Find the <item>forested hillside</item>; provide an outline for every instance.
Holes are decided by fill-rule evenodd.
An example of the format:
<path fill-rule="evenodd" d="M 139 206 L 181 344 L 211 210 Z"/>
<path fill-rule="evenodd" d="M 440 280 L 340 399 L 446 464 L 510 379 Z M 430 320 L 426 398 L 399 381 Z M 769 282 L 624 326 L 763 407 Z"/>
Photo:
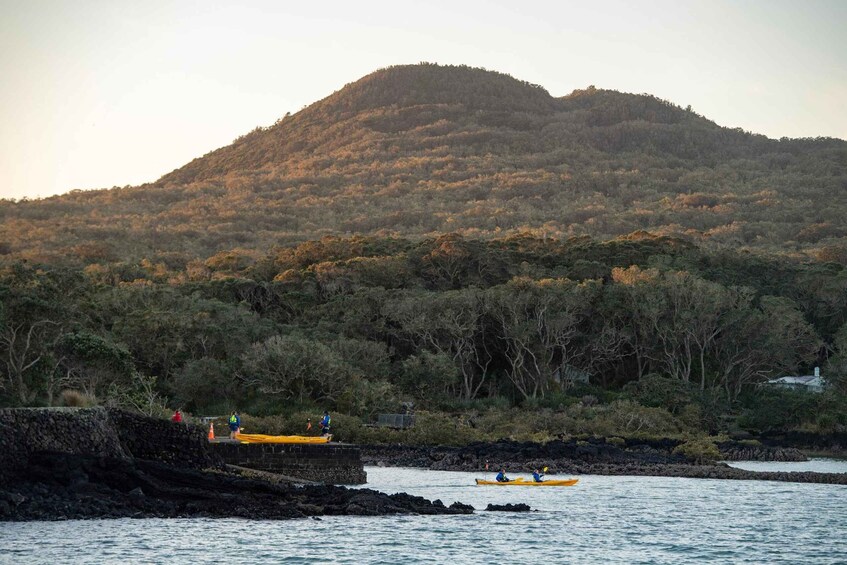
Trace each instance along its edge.
<path fill-rule="evenodd" d="M 118 272 L 12 265 L 0 272 L 0 349 L 3 365 L 0 401 L 7 404 L 67 403 L 66 389 L 92 402 L 128 405 L 155 412 L 177 404 L 199 413 L 219 413 L 236 406 L 253 414 L 276 414 L 326 406 L 365 421 L 412 401 L 419 410 L 489 418 L 491 437 L 542 437 L 564 433 L 675 435 L 732 429 L 762 430 L 796 428 L 829 431 L 847 426 L 847 270 L 835 264 L 800 265 L 783 259 L 757 259 L 741 252 L 707 252 L 681 240 L 638 235 L 602 243 L 583 238 L 563 242 L 521 236 L 484 242 L 448 233 L 435 239 L 326 238 L 276 250 L 251 265 L 220 261 L 215 267 L 217 275 L 140 269 L 134 282 L 123 282 Z M 831 387 L 822 395 L 757 388 L 766 378 L 807 372 L 821 364 Z M 475 436 L 467 429 L 459 436 L 446 415 L 435 425 L 445 442 Z"/>
<path fill-rule="evenodd" d="M 0 202 L 0 252 L 9 258 L 82 265 L 144 259 L 177 268 L 233 248 L 256 258 L 273 245 L 301 242 L 327 235 L 377 234 L 410 237 L 457 233 L 470 237 L 494 238 L 521 232 L 562 239 L 583 234 L 605 239 L 643 229 L 659 235 L 681 236 L 697 241 L 847 261 L 844 217 L 847 212 L 847 142 L 833 139 L 778 140 L 719 126 L 692 111 L 654 97 L 588 88 L 557 99 L 539 86 L 480 69 L 422 64 L 379 70 L 267 128 L 260 128 L 146 186 L 71 193 L 38 201 Z"/>

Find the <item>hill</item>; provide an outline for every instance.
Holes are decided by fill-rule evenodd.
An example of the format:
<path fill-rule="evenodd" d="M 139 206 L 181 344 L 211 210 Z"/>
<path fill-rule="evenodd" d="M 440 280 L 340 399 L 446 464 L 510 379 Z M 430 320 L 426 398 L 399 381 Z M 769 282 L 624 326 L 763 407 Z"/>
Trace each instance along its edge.
<path fill-rule="evenodd" d="M 559 238 L 586 235 L 611 238 L 639 230 L 738 247 L 808 253 L 841 261 L 847 256 L 847 236 L 842 219 L 847 211 L 847 143 L 834 139 L 773 140 L 736 129 L 723 128 L 692 111 L 648 95 L 627 94 L 590 87 L 556 99 L 540 86 L 481 69 L 424 64 L 381 69 L 267 128 L 259 128 L 145 186 L 72 193 L 36 201 L 0 202 L 0 252 L 8 258 L 87 264 L 146 259 L 176 268 L 233 248 L 248 259 L 258 257 L 271 246 L 290 244 L 329 235 L 397 235 L 421 237 L 450 232 L 486 238 L 526 232 Z"/>

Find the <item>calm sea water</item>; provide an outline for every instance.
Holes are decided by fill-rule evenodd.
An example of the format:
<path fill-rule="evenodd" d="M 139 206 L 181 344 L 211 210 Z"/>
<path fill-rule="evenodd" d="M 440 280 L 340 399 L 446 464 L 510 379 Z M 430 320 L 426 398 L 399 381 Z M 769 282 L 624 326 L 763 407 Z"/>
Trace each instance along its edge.
<path fill-rule="evenodd" d="M 517 514 L 481 511 L 472 516 L 338 517 L 290 521 L 254 521 L 238 519 L 112 520 L 35 523 L 0 523 L 0 563 L 97 563 L 230 563 L 534 563 L 847 563 L 847 487 L 755 481 L 730 481 L 672 478 L 583 476 L 575 488 L 476 487 L 471 483 L 480 474 L 368 467 L 369 486 L 386 492 L 406 492 L 445 502 L 462 501 L 482 510 L 490 503 L 528 503 L 536 512 Z M 847 472 L 847 462 L 813 461 L 802 469 Z M 745 467 L 767 465 L 767 470 L 792 470 L 799 464 L 736 464 Z"/>

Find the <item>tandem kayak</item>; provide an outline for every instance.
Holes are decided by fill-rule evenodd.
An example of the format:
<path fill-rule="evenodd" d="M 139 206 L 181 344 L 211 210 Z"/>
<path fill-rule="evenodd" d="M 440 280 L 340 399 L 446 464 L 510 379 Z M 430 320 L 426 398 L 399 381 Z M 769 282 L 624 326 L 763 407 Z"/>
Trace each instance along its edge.
<path fill-rule="evenodd" d="M 574 486 L 580 479 L 547 480 L 541 482 L 537 482 L 530 480 L 526 480 L 520 477 L 506 482 L 501 482 L 479 479 L 475 479 L 476 485 L 495 486 Z"/>
<path fill-rule="evenodd" d="M 330 436 L 277 436 L 258 434 L 237 434 L 236 439 L 242 443 L 263 443 L 286 444 L 324 444 L 330 442 Z"/>

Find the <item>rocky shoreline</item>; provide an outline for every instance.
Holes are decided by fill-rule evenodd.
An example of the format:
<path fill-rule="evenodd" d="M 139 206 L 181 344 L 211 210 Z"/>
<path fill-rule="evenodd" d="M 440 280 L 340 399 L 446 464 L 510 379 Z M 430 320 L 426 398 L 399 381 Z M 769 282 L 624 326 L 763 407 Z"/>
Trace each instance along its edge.
<path fill-rule="evenodd" d="M 482 443 L 459 447 L 362 446 L 362 460 L 366 465 L 412 467 L 440 470 L 491 473 L 502 467 L 512 472 L 530 472 L 536 468 L 548 467 L 548 474 L 565 475 L 622 475 L 747 480 L 760 480 L 847 485 L 847 473 L 787 472 L 757 472 L 738 469 L 722 463 L 694 464 L 671 450 L 679 443 L 672 440 L 664 440 L 619 446 L 606 443 L 601 437 L 591 441 L 559 440 L 543 444 L 503 441 L 494 443 Z M 782 450 L 784 456 L 794 456 L 794 451 Z"/>
<path fill-rule="evenodd" d="M 183 468 L 155 461 L 109 458 L 46 452 L 40 452 L 30 457 L 25 473 L 0 488 L 0 520 L 15 521 L 120 518 L 236 517 L 255 519 L 284 519 L 341 515 L 371 516 L 397 514 L 470 514 L 474 508 L 456 502 L 447 508 L 440 500 L 432 501 L 402 493 L 388 495 L 369 489 L 357 489 L 328 485 L 299 485 L 259 480 L 223 470 L 209 471 Z"/>
<path fill-rule="evenodd" d="M 301 485 L 258 472 L 227 466 L 209 450 L 204 430 L 120 411 L 101 409 L 36 409 L 0 410 L 0 446 L 5 462 L 0 467 L 0 521 L 53 520 L 111 518 L 238 517 L 256 519 L 317 518 L 330 515 L 467 514 L 474 512 L 473 507 L 456 502 L 450 506 L 403 493 L 388 495 L 372 490 L 319 484 Z M 676 440 L 635 441 L 618 438 L 590 438 L 586 440 L 559 440 L 541 444 L 504 441 L 456 447 L 415 447 L 396 445 L 362 446 L 362 460 L 365 464 L 493 473 L 500 467 L 515 473 L 548 466 L 548 474 L 571 475 L 628 475 L 847 484 L 847 473 L 781 472 L 751 472 L 720 464 L 694 464 L 673 450 L 681 443 Z M 727 458 L 770 460 L 795 460 L 806 457 L 796 449 L 747 442 L 727 442 L 719 446 Z"/>
<path fill-rule="evenodd" d="M 303 485 L 267 478 L 259 473 L 227 467 L 211 453 L 203 430 L 126 412 L 101 409 L 73 410 L 8 409 L 0 411 L 0 451 L 4 454 L 4 464 L 0 466 L 0 521 L 56 520 L 117 518 L 236 517 L 256 519 L 283 519 L 343 515 L 372 516 L 398 514 L 468 514 L 474 511 L 473 507 L 456 502 L 448 507 L 439 500 L 432 501 L 402 493 L 390 495 L 371 490 L 319 484 Z"/>

